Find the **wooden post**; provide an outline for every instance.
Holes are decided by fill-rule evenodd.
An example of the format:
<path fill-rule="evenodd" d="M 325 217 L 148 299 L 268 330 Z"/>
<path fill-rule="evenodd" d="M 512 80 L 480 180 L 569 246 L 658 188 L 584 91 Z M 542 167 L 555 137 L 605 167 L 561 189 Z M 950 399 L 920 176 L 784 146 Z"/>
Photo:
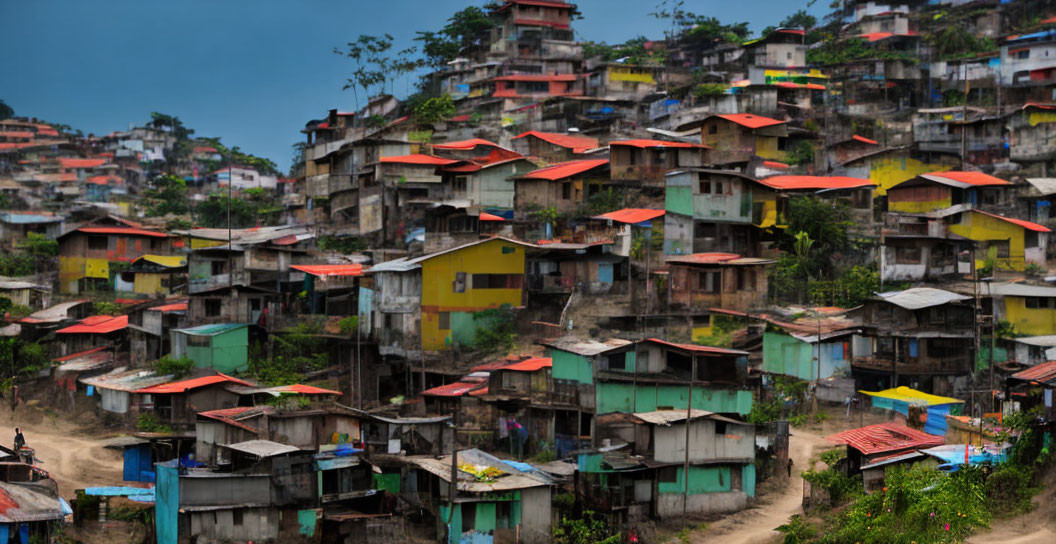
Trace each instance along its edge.
<path fill-rule="evenodd" d="M 692 397 L 697 366 L 697 356 L 693 354 L 687 401 L 687 416 L 685 426 L 685 455 L 683 476 L 684 480 L 684 493 L 682 523 L 682 529 L 684 530 L 686 526 L 686 519 L 688 512 L 688 498 L 690 455 L 690 425 L 692 418 Z"/>

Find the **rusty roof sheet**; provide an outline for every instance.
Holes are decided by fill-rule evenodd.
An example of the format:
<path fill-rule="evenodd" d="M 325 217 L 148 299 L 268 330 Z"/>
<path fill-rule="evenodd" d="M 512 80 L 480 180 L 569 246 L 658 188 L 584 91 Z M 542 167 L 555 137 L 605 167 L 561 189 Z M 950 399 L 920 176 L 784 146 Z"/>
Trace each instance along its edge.
<path fill-rule="evenodd" d="M 34 490 L 30 487 L 8 482 L 0 482 L 0 523 L 9 524 L 38 521 L 59 521 L 65 517 L 62 504 L 59 498 L 54 498 Z"/>
<path fill-rule="evenodd" d="M 152 371 L 138 369 L 130 370 L 125 367 L 121 367 L 105 374 L 89 377 L 82 377 L 78 379 L 80 383 L 102 389 L 131 392 L 141 388 L 168 382 L 172 379 L 172 375 L 159 376 Z"/>
<path fill-rule="evenodd" d="M 128 325 L 128 315 L 116 316 L 98 315 L 85 318 L 75 325 L 58 330 L 55 334 L 106 334 L 125 329 Z"/>
<path fill-rule="evenodd" d="M 620 223 L 631 224 L 636 224 L 651 220 L 665 215 L 665 210 L 628 208 L 611 212 L 594 217 L 594 219 L 609 220 Z"/>
<path fill-rule="evenodd" d="M 717 115 L 715 116 L 748 128 L 755 129 L 784 124 L 786 122 L 762 116 L 744 113 L 740 114 L 727 114 Z"/>
<path fill-rule="evenodd" d="M 555 181 L 578 175 L 609 164 L 609 159 L 597 159 L 595 160 L 579 160 L 564 162 L 530 172 L 519 177 L 523 179 L 533 179 Z"/>
<path fill-rule="evenodd" d="M 750 354 L 746 351 L 718 348 L 693 344 L 682 344 L 669 342 L 655 338 L 648 338 L 640 342 L 658 344 L 664 346 L 691 352 L 721 355 L 725 355 L 746 356 Z"/>
<path fill-rule="evenodd" d="M 299 452 L 300 450 L 296 447 L 266 440 L 250 440 L 248 441 L 231 444 L 221 444 L 220 447 L 248 454 L 260 458 L 265 458 Z"/>
<path fill-rule="evenodd" d="M 598 139 L 581 136 L 575 136 L 558 133 L 552 133 L 536 131 L 528 131 L 513 138 L 514 140 L 531 136 L 542 140 L 557 146 L 570 149 L 575 153 L 582 153 L 598 147 Z"/>
<path fill-rule="evenodd" d="M 693 409 L 689 415 L 686 410 L 661 410 L 649 412 L 633 413 L 634 417 L 644 423 L 665 426 L 669 426 L 674 423 L 680 423 L 686 421 L 688 415 L 690 419 L 712 419 L 735 424 L 745 425 L 745 423 L 740 421 L 717 414 L 713 412 L 697 409 Z"/>
<path fill-rule="evenodd" d="M 1056 384 L 1056 361 L 1049 361 L 1035 366 L 1019 372 L 1012 375 L 1011 378 L 1018 380 L 1043 383 L 1051 385 Z"/>
<path fill-rule="evenodd" d="M 631 341 L 615 338 L 603 342 L 593 339 L 583 340 L 573 336 L 547 340 L 540 342 L 543 346 L 549 347 L 587 357 L 597 355 L 604 352 L 631 344 Z"/>
<path fill-rule="evenodd" d="M 200 377 L 176 382 L 159 384 L 133 391 L 133 392 L 143 394 L 173 394 L 184 393 L 191 390 L 212 385 L 223 383 L 234 383 L 247 386 L 251 385 L 250 383 L 239 379 L 228 376 L 222 373 L 217 373 L 216 375 Z"/>
<path fill-rule="evenodd" d="M 522 470 L 526 465 L 519 463 L 510 463 L 474 448 L 458 452 L 457 464 L 461 468 L 457 473 L 456 486 L 459 491 L 474 493 L 483 493 L 532 488 L 553 485 L 554 479 L 542 471 L 532 467 L 528 470 Z M 451 455 L 440 458 L 421 456 L 405 457 L 405 462 L 419 467 L 435 475 L 447 483 L 451 481 Z M 467 464 L 477 469 L 487 467 L 498 469 L 499 475 L 490 480 L 478 480 L 476 476 L 462 469 Z"/>
<path fill-rule="evenodd" d="M 905 290 L 877 294 L 880 299 L 908 310 L 915 310 L 968 300 L 970 297 L 935 288 L 913 288 Z"/>
<path fill-rule="evenodd" d="M 944 444 L 944 438 L 919 431 L 900 424 L 892 423 L 883 423 L 845 431 L 826 437 L 829 441 L 838 444 L 844 444 L 857 450 L 866 455 L 904 450 L 913 448 L 936 446 Z"/>

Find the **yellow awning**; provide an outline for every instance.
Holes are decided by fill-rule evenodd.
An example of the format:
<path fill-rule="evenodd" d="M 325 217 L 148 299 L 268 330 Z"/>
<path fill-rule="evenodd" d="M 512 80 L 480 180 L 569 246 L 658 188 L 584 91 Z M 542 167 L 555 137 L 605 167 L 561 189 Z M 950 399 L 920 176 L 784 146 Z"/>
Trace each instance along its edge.
<path fill-rule="evenodd" d="M 144 260 L 168 268 L 177 268 L 185 266 L 187 265 L 185 257 L 180 256 L 144 255 L 133 262 Z"/>
<path fill-rule="evenodd" d="M 777 213 L 776 209 L 771 209 L 766 210 L 763 218 L 761 223 L 757 226 L 760 228 L 768 228 L 776 225 Z"/>
<path fill-rule="evenodd" d="M 903 386 L 895 388 L 876 392 L 862 391 L 859 392 L 867 395 L 901 401 L 917 405 L 938 405 L 956 403 L 963 403 L 964 401 L 954 398 L 932 395 Z"/>

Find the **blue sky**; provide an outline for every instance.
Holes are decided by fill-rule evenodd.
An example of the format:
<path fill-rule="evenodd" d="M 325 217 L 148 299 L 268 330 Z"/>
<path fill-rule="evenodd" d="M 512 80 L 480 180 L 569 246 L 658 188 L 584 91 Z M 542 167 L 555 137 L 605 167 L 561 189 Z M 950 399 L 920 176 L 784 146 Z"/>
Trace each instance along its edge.
<path fill-rule="evenodd" d="M 481 0 L 58 0 L 0 1 L 0 20 L 5 22 L 0 41 L 0 96 L 20 115 L 34 116 L 74 126 L 88 133 L 103 134 L 147 121 L 152 110 L 176 115 L 201 136 L 220 136 L 226 145 L 273 159 L 284 169 L 290 164 L 291 145 L 302 137 L 299 131 L 307 120 L 322 117 L 329 108 L 353 109 L 353 93 L 341 89 L 350 65 L 331 51 L 360 34 L 392 33 L 401 48 L 411 44 L 415 31 L 439 29 L 452 12 Z M 663 29 L 649 14 L 656 0 L 578 0 L 585 19 L 576 22 L 577 39 L 616 43 L 638 35 L 661 37 Z M 687 0 L 686 9 L 730 22 L 748 20 L 756 32 L 807 5 L 807 0 Z M 826 0 L 810 9 L 817 15 L 825 13 Z M 397 95 L 413 89 L 409 81 L 397 86 Z"/>

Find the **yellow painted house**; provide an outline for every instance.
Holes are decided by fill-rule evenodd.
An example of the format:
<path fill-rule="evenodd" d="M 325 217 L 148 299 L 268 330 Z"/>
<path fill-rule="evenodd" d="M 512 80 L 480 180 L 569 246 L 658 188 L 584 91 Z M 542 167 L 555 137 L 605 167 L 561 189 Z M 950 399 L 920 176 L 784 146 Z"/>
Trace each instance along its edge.
<path fill-rule="evenodd" d="M 897 148 L 883 150 L 854 158 L 842 164 L 841 170 L 843 175 L 867 178 L 877 185 L 876 195 L 882 196 L 893 187 L 923 174 L 949 170 L 959 164 L 959 158 L 942 155 L 926 160 L 912 156 L 908 150 Z"/>
<path fill-rule="evenodd" d="M 983 250 L 976 252 L 976 268 L 986 268 L 988 258 L 992 260 L 997 268 L 1006 270 L 1023 271 L 1028 264 L 1045 265 L 1047 238 L 1050 229 L 1041 225 L 1023 220 L 1010 218 L 977 210 L 969 209 L 950 216 L 953 221 L 948 227 L 949 232 L 980 243 Z"/>
<path fill-rule="evenodd" d="M 423 349 L 429 351 L 446 350 L 455 345 L 473 345 L 479 327 L 486 325 L 486 318 L 475 313 L 504 306 L 522 307 L 527 243 L 497 237 L 464 245 L 415 259 L 421 267 L 422 280 L 421 295 L 421 330 Z"/>
<path fill-rule="evenodd" d="M 980 172 L 958 171 L 944 171 L 919 174 L 914 178 L 889 188 L 887 192 L 889 211 L 901 213 L 926 213 L 944 209 L 961 204 L 997 206 L 1007 202 L 1012 186 L 1008 181 Z"/>
<path fill-rule="evenodd" d="M 1056 288 L 1045 286 L 1027 285 L 1020 283 L 996 283 L 981 288 L 981 295 L 993 296 L 993 304 L 996 316 L 999 320 L 1011 322 L 1017 333 L 1032 336 L 1046 336 L 1056 334 Z"/>

